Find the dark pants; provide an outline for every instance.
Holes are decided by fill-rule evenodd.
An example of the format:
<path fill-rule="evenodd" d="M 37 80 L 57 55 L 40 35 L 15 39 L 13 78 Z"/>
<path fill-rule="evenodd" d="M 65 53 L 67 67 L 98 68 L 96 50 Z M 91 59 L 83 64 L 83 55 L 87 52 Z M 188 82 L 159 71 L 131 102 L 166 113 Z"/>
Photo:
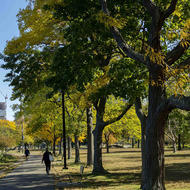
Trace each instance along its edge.
<path fill-rule="evenodd" d="M 46 172 L 48 175 L 51 167 L 51 162 L 45 162 L 46 170 Z"/>

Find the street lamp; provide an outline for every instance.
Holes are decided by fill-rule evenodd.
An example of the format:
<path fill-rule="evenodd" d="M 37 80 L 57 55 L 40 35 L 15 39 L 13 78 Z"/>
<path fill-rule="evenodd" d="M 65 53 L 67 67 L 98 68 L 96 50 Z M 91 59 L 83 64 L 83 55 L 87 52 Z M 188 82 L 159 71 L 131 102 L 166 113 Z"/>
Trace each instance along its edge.
<path fill-rule="evenodd" d="M 65 103 L 64 92 L 63 91 L 61 92 L 62 96 L 62 114 L 63 128 L 63 146 L 64 160 L 64 168 L 62 169 L 68 169 L 66 161 L 66 136 L 65 121 Z"/>

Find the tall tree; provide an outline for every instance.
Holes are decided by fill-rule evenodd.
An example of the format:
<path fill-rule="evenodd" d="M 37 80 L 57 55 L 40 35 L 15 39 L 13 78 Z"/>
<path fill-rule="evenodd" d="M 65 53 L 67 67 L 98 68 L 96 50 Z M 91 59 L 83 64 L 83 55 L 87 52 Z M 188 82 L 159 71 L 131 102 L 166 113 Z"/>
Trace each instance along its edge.
<path fill-rule="evenodd" d="M 189 1 L 178 2 L 178 0 L 164 1 L 160 0 L 156 1 L 146 0 L 141 1 L 127 2 L 121 5 L 120 2 L 110 1 L 109 6 L 110 10 L 115 10 L 117 13 L 120 9 L 117 7 L 126 7 L 130 14 L 133 9 L 140 13 L 144 12 L 146 16 L 141 18 L 138 23 L 142 23 L 146 28 L 145 32 L 147 37 L 146 42 L 147 49 L 143 52 L 138 51 L 138 48 L 132 48 L 130 41 L 125 35 L 126 30 L 121 30 L 121 33 L 117 26 L 111 25 L 110 29 L 118 45 L 122 50 L 126 56 L 137 61 L 140 64 L 144 64 L 147 68 L 147 72 L 149 76 L 148 103 L 148 114 L 146 118 L 142 115 L 146 121 L 145 163 L 142 190 L 165 190 L 164 157 L 164 131 L 168 115 L 173 109 L 177 108 L 190 111 L 190 97 L 179 94 L 171 95 L 167 93 L 167 82 L 169 78 L 171 78 L 174 73 L 183 73 L 187 76 L 189 61 L 189 50 L 188 52 L 190 38 L 189 33 L 190 24 L 189 23 L 189 14 L 188 10 L 190 6 Z M 115 15 L 111 12 L 109 12 L 107 2 L 106 0 L 101 0 L 102 10 L 107 18 Z M 176 31 L 174 38 L 169 39 L 167 35 L 172 30 Z M 184 81 L 180 84 L 180 88 L 185 88 L 189 81 Z M 128 17 L 134 18 L 134 15 L 128 15 Z M 138 4 L 141 9 L 134 7 Z M 144 30 L 139 30 L 140 34 Z M 178 10 L 179 15 L 176 14 Z M 143 44 L 144 40 L 140 43 Z"/>

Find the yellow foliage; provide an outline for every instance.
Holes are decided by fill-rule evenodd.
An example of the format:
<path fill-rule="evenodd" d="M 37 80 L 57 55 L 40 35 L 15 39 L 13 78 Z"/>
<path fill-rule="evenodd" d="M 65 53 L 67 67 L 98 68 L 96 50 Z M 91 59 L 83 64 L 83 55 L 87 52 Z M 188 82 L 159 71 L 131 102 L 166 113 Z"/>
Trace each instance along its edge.
<path fill-rule="evenodd" d="M 180 40 L 182 41 L 181 44 L 183 47 L 188 46 L 190 45 L 190 41 L 189 43 L 190 37 L 190 19 L 187 19 L 186 24 L 185 22 L 183 30 L 181 30 L 180 35 L 181 35 Z"/>
<path fill-rule="evenodd" d="M 126 22 L 127 21 L 123 18 L 117 19 L 110 16 L 109 16 L 103 12 L 101 10 L 96 16 L 97 20 L 101 23 L 102 23 L 108 28 L 112 27 L 116 27 L 120 29 L 121 29 L 125 26 Z"/>
<path fill-rule="evenodd" d="M 104 67 L 104 72 L 102 72 L 96 73 L 96 79 L 92 82 L 94 83 L 88 83 L 85 87 L 85 92 L 82 93 L 78 92 L 75 93 L 75 96 L 73 96 L 73 102 L 79 106 L 79 107 L 83 108 L 88 107 L 93 104 L 89 101 L 89 96 L 90 96 L 95 93 L 97 93 L 99 89 L 107 85 L 110 81 L 110 79 L 107 74 L 109 70 L 109 66 L 105 66 L 107 67 Z M 73 86 L 72 85 L 71 90 L 76 88 L 77 87 Z"/>
<path fill-rule="evenodd" d="M 147 45 L 145 47 L 145 55 L 144 59 L 146 59 L 147 55 L 149 57 L 152 62 L 160 65 L 165 65 L 165 60 L 164 62 L 165 57 L 161 51 L 156 52 L 158 51 L 156 51 L 151 47 Z"/>
<path fill-rule="evenodd" d="M 0 120 L 0 127 L 6 127 L 13 130 L 16 130 L 16 127 L 15 122 L 10 121 L 6 120 Z"/>
<path fill-rule="evenodd" d="M 34 47 L 38 45 L 44 44 L 52 46 L 56 45 L 63 42 L 64 41 L 63 37 L 64 36 L 59 34 L 59 29 L 63 27 L 66 23 L 60 22 L 54 18 L 52 13 L 49 11 L 44 10 L 39 8 L 40 4 L 36 4 L 38 5 L 32 9 L 29 5 L 26 9 L 21 10 L 18 15 L 19 28 L 20 32 L 20 36 L 16 38 L 14 38 L 10 41 L 8 42 L 6 47 L 4 51 L 6 55 L 7 54 L 17 53 L 23 51 L 29 46 Z"/>

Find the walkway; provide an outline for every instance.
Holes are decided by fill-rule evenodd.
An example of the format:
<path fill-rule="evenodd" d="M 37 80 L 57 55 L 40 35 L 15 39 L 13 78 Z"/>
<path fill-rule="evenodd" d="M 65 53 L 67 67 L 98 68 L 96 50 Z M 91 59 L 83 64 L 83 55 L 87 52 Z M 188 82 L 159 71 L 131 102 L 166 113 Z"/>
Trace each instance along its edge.
<path fill-rule="evenodd" d="M 42 155 L 31 155 L 28 161 L 26 161 L 20 166 L 7 175 L 4 179 L 0 179 L 0 190 L 27 190 L 54 190 L 54 183 L 53 174 L 52 176 L 50 171 L 50 175 L 47 175 L 45 171 L 45 166 L 41 162 Z"/>

